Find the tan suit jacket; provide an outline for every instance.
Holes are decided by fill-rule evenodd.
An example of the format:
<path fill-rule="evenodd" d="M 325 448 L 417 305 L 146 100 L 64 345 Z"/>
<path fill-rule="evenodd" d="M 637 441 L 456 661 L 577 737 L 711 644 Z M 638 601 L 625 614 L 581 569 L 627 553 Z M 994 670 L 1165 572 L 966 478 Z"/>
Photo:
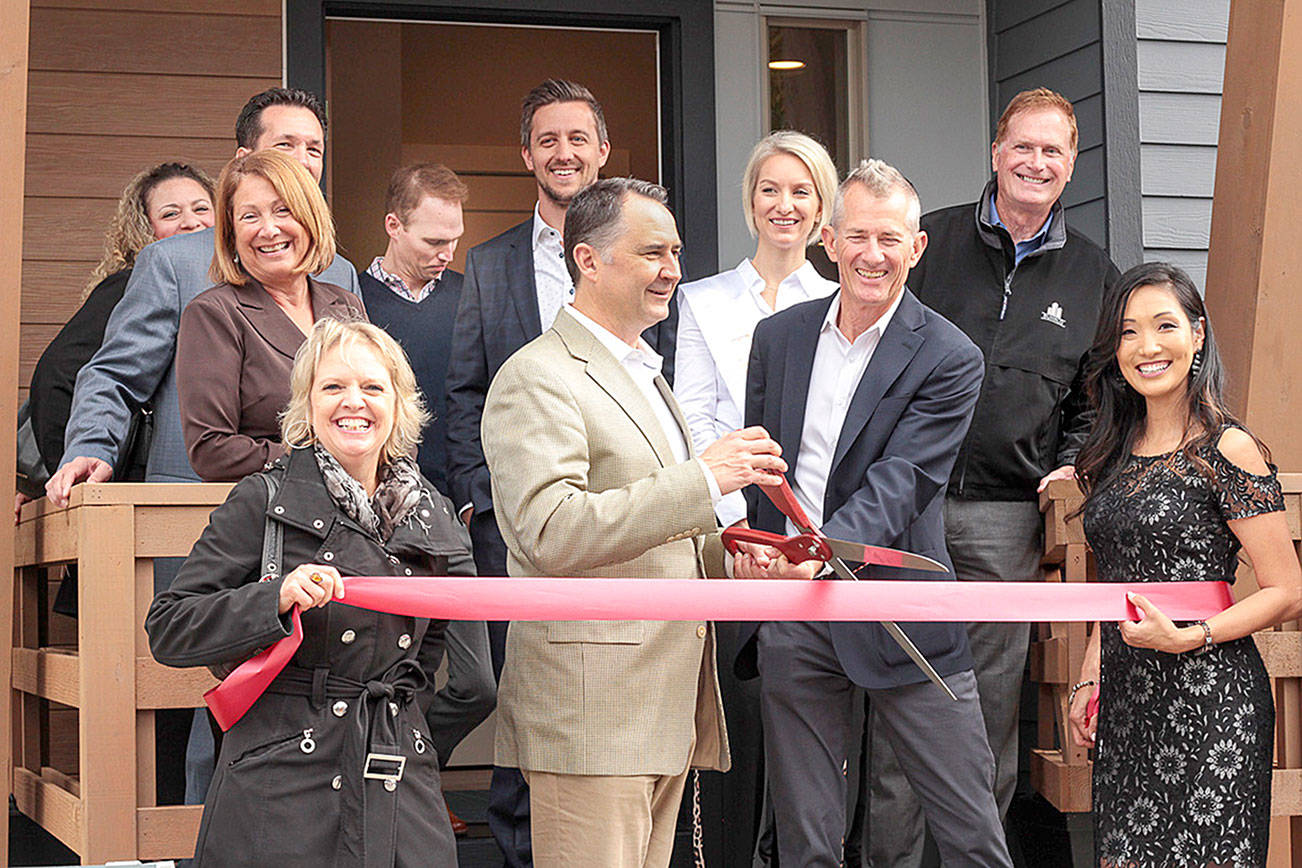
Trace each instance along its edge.
<path fill-rule="evenodd" d="M 552 328 L 510 357 L 493 380 L 483 412 L 482 439 L 491 474 L 494 508 L 508 551 L 508 570 L 512 576 L 594 576 L 698 579 L 722 573 L 722 556 L 704 467 L 697 461 L 677 463 L 651 406 L 619 362 L 585 327 L 563 310 Z M 496 764 L 530 771 L 590 775 L 678 775 L 688 766 L 726 771 L 729 755 L 716 674 L 713 625 L 705 622 L 513 622 L 508 636 L 506 663 L 499 688 Z M 688 428 L 665 381 L 658 383 L 690 448 Z"/>

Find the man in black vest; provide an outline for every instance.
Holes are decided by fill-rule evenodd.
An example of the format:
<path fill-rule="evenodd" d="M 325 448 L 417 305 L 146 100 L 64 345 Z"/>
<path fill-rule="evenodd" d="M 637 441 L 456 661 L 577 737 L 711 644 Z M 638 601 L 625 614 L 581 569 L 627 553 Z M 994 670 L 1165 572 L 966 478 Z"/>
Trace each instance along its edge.
<path fill-rule="evenodd" d="M 389 241 L 386 252 L 359 275 L 360 289 L 371 321 L 399 341 L 408 355 L 420 389 L 433 416 L 418 450 L 418 464 L 423 475 L 445 496 L 449 494 L 446 464 L 446 379 L 453 326 L 464 277 L 449 267 L 464 229 L 462 207 L 469 190 L 446 166 L 430 163 L 405 166 L 394 173 L 387 190 L 385 228 Z M 439 760 L 445 766 L 455 746 L 493 711 L 496 694 L 485 622 L 450 622 L 446 634 L 449 683 L 432 701 L 426 715 Z M 458 834 L 465 831 L 465 823 L 453 815 L 452 823 Z"/>
<path fill-rule="evenodd" d="M 944 509 L 946 543 L 958 580 L 1033 581 L 1041 579 L 1042 527 L 1037 494 L 1051 480 L 1073 478 L 1073 462 L 1091 424 L 1081 386 L 1085 352 L 1091 344 L 1104 292 L 1120 275 L 1104 251 L 1069 225 L 1060 197 L 1074 170 L 1079 134 L 1072 104 L 1055 91 L 1039 88 L 1016 94 L 999 119 L 991 156 L 994 175 L 977 201 L 925 214 L 920 222 L 930 239 L 927 251 L 910 274 L 909 285 L 919 300 L 961 328 L 985 355 L 986 373 L 973 418 L 950 477 Z M 1001 818 L 1006 816 L 1017 782 L 1019 701 L 1029 641 L 1028 624 L 970 623 L 968 635 L 988 739 L 996 761 L 995 793 Z M 880 737 L 873 740 L 870 846 L 873 866 L 917 868 L 922 856 L 923 828 L 918 803 Z"/>

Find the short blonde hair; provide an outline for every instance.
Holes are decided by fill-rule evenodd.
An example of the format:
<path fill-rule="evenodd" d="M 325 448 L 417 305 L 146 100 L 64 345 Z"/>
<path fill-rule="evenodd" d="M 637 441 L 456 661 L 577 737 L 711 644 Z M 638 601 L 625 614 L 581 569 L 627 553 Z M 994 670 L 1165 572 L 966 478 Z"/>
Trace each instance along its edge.
<path fill-rule="evenodd" d="M 367 345 L 376 351 L 386 368 L 394 386 L 395 406 L 393 429 L 381 452 L 381 463 L 386 464 L 400 456 L 410 456 L 420 442 L 423 429 L 430 419 L 407 356 L 399 343 L 379 327 L 363 321 L 343 321 L 324 317 L 317 322 L 296 354 L 291 374 L 291 398 L 281 417 L 282 440 L 287 449 L 302 448 L 318 442 L 311 420 L 311 394 L 318 366 L 323 355 L 337 346 L 343 354 L 359 344 Z"/>
<path fill-rule="evenodd" d="M 1070 148 L 1074 154 L 1078 147 L 1078 131 L 1076 118 L 1072 103 L 1059 93 L 1047 88 L 1041 87 L 1019 92 L 1010 101 L 998 120 L 994 144 L 1000 146 L 1006 136 L 1011 120 L 1019 114 L 1029 111 L 1041 109 L 1056 109 L 1064 115 L 1070 130 Z"/>
<path fill-rule="evenodd" d="M 334 258 L 336 250 L 335 232 L 331 215 L 317 182 L 306 169 L 296 161 L 274 150 L 259 150 L 234 158 L 224 167 L 218 182 L 214 253 L 209 275 L 214 282 L 243 286 L 251 279 L 239 263 L 235 246 L 233 197 L 246 176 L 258 176 L 268 181 L 294 218 L 304 229 L 308 237 L 308 249 L 294 270 L 296 274 L 316 274 L 324 270 Z"/>
<path fill-rule="evenodd" d="M 830 220 L 833 201 L 837 187 L 837 169 L 824 146 L 808 135 L 794 131 L 775 131 L 758 142 L 753 149 L 743 175 L 743 211 L 748 229 L 753 237 L 759 236 L 753 212 L 753 200 L 761 168 L 767 159 L 778 154 L 788 154 L 799 159 L 808 169 L 820 200 L 820 209 L 816 222 L 807 239 L 807 244 L 811 244 L 819 237 L 822 227 Z"/>

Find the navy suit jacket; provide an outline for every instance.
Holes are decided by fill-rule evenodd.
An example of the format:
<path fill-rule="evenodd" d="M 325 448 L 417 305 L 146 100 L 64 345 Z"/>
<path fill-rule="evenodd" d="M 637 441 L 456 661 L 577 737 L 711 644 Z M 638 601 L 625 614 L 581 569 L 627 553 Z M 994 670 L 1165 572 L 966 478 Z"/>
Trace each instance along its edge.
<path fill-rule="evenodd" d="M 907 288 L 854 393 L 836 445 L 824 503 L 822 529 L 828 536 L 911 551 L 938 560 L 951 568 L 950 574 L 872 567 L 859 572 L 866 579 L 954 579 L 945 544 L 943 509 L 945 490 L 958 450 L 968 428 L 983 377 L 984 363 L 980 350 L 955 326 L 922 304 Z M 799 461 L 806 402 L 819 332 L 834 295 L 793 306 L 760 322 L 754 334 L 748 370 L 746 425 L 763 425 L 782 444 L 790 480 Z M 877 623 L 831 623 L 831 637 L 846 674 L 860 686 L 879 689 L 920 682 L 926 677 Z M 900 625 L 943 677 L 972 667 L 963 623 L 906 623 Z M 785 516 L 753 485 L 746 490 L 750 525 L 767 531 L 784 532 Z M 758 624 L 742 629 L 736 669 L 740 677 L 756 676 L 754 637 Z"/>
<path fill-rule="evenodd" d="M 488 467 L 483 454 L 480 427 L 485 397 L 493 377 L 509 356 L 542 333 L 532 255 L 532 215 L 527 220 L 472 248 L 467 255 L 464 280 L 454 328 L 447 377 L 447 472 L 451 498 L 459 511 L 469 503 L 479 515 L 492 509 L 492 501 Z M 676 332 L 677 306 L 671 304 L 669 317 L 642 334 L 650 346 L 665 358 L 662 374 L 672 383 L 673 351 Z"/>

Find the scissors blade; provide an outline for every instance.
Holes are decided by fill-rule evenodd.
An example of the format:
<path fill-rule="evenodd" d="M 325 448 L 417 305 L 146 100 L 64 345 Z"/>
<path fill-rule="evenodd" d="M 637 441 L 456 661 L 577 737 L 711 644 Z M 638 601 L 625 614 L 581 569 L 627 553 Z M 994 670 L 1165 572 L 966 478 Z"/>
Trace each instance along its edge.
<path fill-rule="evenodd" d="M 912 641 L 894 621 L 881 621 L 881 625 L 886 632 L 915 663 L 931 681 L 939 687 L 954 701 L 959 700 L 934 668 Z M 828 563 L 839 578 L 856 582 L 858 578 L 848 567 L 840 557 L 834 556 Z"/>
<path fill-rule="evenodd" d="M 862 544 L 823 536 L 834 555 L 845 560 L 877 565 L 929 571 L 949 572 L 944 565 L 928 557 L 892 548 Z"/>

